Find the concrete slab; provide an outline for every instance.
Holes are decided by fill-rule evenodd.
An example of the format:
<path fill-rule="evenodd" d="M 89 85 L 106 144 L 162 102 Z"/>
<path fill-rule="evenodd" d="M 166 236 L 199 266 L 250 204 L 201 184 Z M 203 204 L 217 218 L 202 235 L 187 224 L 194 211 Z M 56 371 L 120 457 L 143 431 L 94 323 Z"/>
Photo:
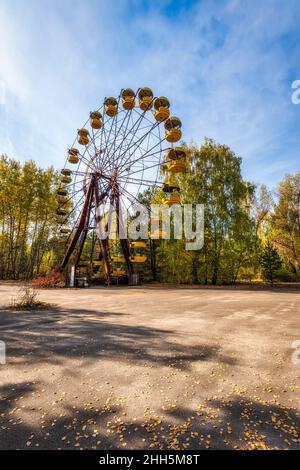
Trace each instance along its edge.
<path fill-rule="evenodd" d="M 128 288 L 61 289 L 40 291 L 40 299 L 55 304 L 55 309 L 38 312 L 14 312 L 4 308 L 16 294 L 18 288 L 13 284 L 1 284 L 0 289 L 0 340 L 5 341 L 7 349 L 7 364 L 0 366 L 0 449 L 27 448 L 36 449 L 79 448 L 200 449 L 204 448 L 273 449 L 300 449 L 299 425 L 300 421 L 300 366 L 292 362 L 292 342 L 299 339 L 300 290 L 289 289 L 261 290 L 168 288 L 164 289 L 146 287 Z"/>

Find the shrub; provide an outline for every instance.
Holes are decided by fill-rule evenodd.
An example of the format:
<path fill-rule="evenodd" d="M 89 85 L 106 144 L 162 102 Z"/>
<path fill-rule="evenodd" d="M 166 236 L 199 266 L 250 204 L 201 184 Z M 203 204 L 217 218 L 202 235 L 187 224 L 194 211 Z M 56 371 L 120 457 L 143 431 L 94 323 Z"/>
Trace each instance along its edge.
<path fill-rule="evenodd" d="M 36 288 L 51 288 L 64 287 L 65 285 L 65 277 L 63 273 L 56 271 L 55 271 L 50 272 L 50 273 L 36 277 L 31 283 L 32 286 Z"/>
<path fill-rule="evenodd" d="M 18 293 L 18 297 L 14 299 L 9 307 L 14 310 L 29 310 L 27 311 L 36 310 L 41 310 L 51 308 L 51 305 L 41 301 L 37 300 L 38 292 L 33 288 L 28 285 L 26 285 L 20 289 Z"/>
<path fill-rule="evenodd" d="M 264 247 L 263 247 L 259 256 L 259 264 L 260 264 L 263 277 L 273 287 L 273 282 L 276 277 L 278 271 L 282 265 L 282 261 L 279 256 L 276 250 L 268 240 Z"/>

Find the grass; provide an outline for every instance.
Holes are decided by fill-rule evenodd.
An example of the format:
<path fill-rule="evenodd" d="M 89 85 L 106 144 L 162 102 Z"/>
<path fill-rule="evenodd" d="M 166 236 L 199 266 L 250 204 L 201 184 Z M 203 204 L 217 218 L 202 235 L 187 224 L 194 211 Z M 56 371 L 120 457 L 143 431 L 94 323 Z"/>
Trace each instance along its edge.
<path fill-rule="evenodd" d="M 47 310 L 54 307 L 54 306 L 48 303 L 38 300 L 38 292 L 33 288 L 27 285 L 26 285 L 20 289 L 18 293 L 18 298 L 13 298 L 11 304 L 9 305 L 9 309 L 14 310 L 26 311 L 41 310 Z"/>

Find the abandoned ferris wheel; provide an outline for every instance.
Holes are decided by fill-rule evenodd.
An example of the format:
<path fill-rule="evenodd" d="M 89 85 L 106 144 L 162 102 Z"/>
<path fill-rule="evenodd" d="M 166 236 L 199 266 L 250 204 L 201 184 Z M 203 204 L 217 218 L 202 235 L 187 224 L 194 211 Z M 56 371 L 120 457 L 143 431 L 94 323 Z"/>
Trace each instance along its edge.
<path fill-rule="evenodd" d="M 176 146 L 182 135 L 180 118 L 171 115 L 169 100 L 165 97 L 155 97 L 150 88 L 140 88 L 136 92 L 128 88 L 122 90 L 117 98 L 111 97 L 105 98 L 103 104 L 98 110 L 91 112 L 89 118 L 82 128 L 78 129 L 77 136 L 68 152 L 64 168 L 61 170 L 60 185 L 57 191 L 57 216 L 59 227 L 59 241 L 65 249 L 61 268 L 71 265 L 76 269 L 81 265 L 83 252 L 88 259 L 92 274 L 102 276 L 109 284 L 114 279 L 124 276 L 131 277 L 134 273 L 136 264 L 145 262 L 147 258 L 147 245 L 145 241 L 132 241 L 120 237 L 112 249 L 112 239 L 109 235 L 105 238 L 100 235 L 107 212 L 107 202 L 115 208 L 117 233 L 124 222 L 120 214 L 120 207 L 122 203 L 128 208 L 136 202 L 140 192 L 148 188 L 161 188 L 165 194 L 164 203 L 170 206 L 180 203 L 180 190 L 176 178 L 177 174 L 183 172 L 186 167 L 186 155 L 183 148 Z M 163 164 L 166 171 L 162 173 L 161 168 Z"/>

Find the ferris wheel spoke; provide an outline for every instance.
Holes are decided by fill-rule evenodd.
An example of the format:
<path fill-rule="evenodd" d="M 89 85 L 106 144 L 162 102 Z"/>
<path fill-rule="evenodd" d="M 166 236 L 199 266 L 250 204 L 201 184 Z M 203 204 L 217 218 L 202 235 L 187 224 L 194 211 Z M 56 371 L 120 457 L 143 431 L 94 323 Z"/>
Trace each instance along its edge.
<path fill-rule="evenodd" d="M 126 197 L 130 202 L 135 204 L 137 202 L 139 204 L 146 206 L 139 201 L 136 196 L 135 196 L 129 192 L 126 188 L 122 187 L 121 189 L 120 187 L 120 193 Z"/>
<path fill-rule="evenodd" d="M 140 144 L 137 148 L 136 150 L 141 151 L 142 151 L 146 152 L 147 150 L 146 148 L 142 148 L 144 147 Z M 125 150 L 129 149 L 127 148 L 129 147 L 125 147 Z M 152 133 L 149 133 L 149 137 L 150 139 L 150 134 Z M 135 150 L 131 153 L 132 154 L 133 154 Z M 147 127 L 148 129 L 148 126 Z"/>
<path fill-rule="evenodd" d="M 161 177 L 160 179 L 158 174 L 156 178 L 156 179 L 149 178 L 149 176 L 147 179 L 147 169 L 149 169 L 145 167 L 144 170 L 142 168 L 137 174 L 138 178 L 131 177 L 119 178 L 119 180 L 126 188 L 128 185 L 132 185 L 139 186 L 137 185 L 146 186 L 161 186 L 163 183 Z"/>
<path fill-rule="evenodd" d="M 109 168 L 111 172 L 112 170 L 112 160 L 110 152 L 108 152 L 108 148 L 113 145 L 114 145 L 115 138 L 114 133 L 112 134 L 110 133 L 109 139 L 108 136 L 107 131 L 105 131 L 105 136 L 106 136 L 105 140 L 105 144 L 103 150 L 103 157 L 101 162 L 102 166 L 102 168 Z M 125 110 L 122 111 L 125 112 Z"/>
<path fill-rule="evenodd" d="M 105 114 L 103 118 L 103 123 L 101 137 L 101 150 L 103 145 L 104 155 L 104 160 L 105 158 L 105 152 L 107 144 L 107 138 L 108 138 L 106 130 L 106 124 L 111 121 L 111 118 L 107 119 L 107 117 Z M 102 136 L 103 138 L 103 143 L 102 140 Z"/>
<path fill-rule="evenodd" d="M 128 137 L 129 134 L 131 134 L 131 138 L 125 152 L 129 151 L 132 146 L 132 142 L 137 133 L 142 122 L 145 117 L 146 113 L 146 111 L 143 111 L 143 112 L 139 117 L 132 127 L 128 132 L 124 138 L 124 139 Z M 125 154 L 120 151 L 117 157 L 117 162 L 115 163 L 119 164 L 120 160 L 120 158 Z M 116 151 L 120 149 L 120 145 L 116 150 Z M 132 120 L 133 122 L 133 118 L 131 113 Z M 154 123 L 152 127 L 155 126 L 155 123 Z"/>
<path fill-rule="evenodd" d="M 133 147 L 137 146 L 139 142 L 141 142 L 147 138 L 148 134 L 145 134 L 145 135 L 141 137 L 132 145 L 128 148 L 128 151 Z M 130 157 L 125 160 L 122 165 L 123 166 L 127 164 L 131 157 L 131 154 Z M 159 125 L 158 121 L 157 123 L 154 124 L 152 128 L 153 129 Z M 162 140 L 157 143 L 151 150 L 154 148 L 164 140 L 163 138 Z M 121 155 L 121 156 L 125 155 L 126 152 Z"/>
<path fill-rule="evenodd" d="M 147 179 L 143 179 L 141 184 L 141 181 L 142 180 L 135 178 L 129 178 L 125 179 L 119 178 L 118 181 L 131 184 L 140 184 L 144 185 L 146 186 L 150 184 L 154 185 L 157 184 L 161 184 L 161 181 L 157 180 L 159 179 L 153 180 Z"/>
<path fill-rule="evenodd" d="M 163 142 L 164 138 L 157 143 L 150 149 L 141 157 L 132 162 L 130 162 L 130 164 L 131 166 L 139 161 L 144 158 L 145 158 L 146 155 L 159 145 Z M 129 163 L 128 162 L 124 162 L 124 163 L 125 164 L 121 165 L 121 169 L 124 168 L 125 165 Z"/>
<path fill-rule="evenodd" d="M 139 116 L 139 119 L 134 123 L 132 127 L 125 136 L 125 138 L 133 131 L 134 127 L 138 126 L 140 122 L 143 118 L 145 114 L 145 112 L 143 112 L 143 114 Z M 116 149 L 116 153 L 119 149 L 119 148 L 118 146 Z"/>
<path fill-rule="evenodd" d="M 106 165 L 105 165 L 103 170 L 105 171 L 108 170 L 111 172 L 115 169 L 113 168 L 116 167 L 117 158 L 116 156 L 114 157 L 110 157 L 107 161 Z M 120 148 L 125 150 L 128 148 L 128 144 L 127 139 L 122 138 L 122 143 L 120 143 Z"/>
<path fill-rule="evenodd" d="M 161 166 L 161 162 L 157 162 L 159 163 L 154 164 L 149 167 L 147 167 L 148 170 L 154 168 L 159 167 Z M 141 169 L 137 169 L 139 170 L 136 170 L 132 172 L 128 173 L 128 176 L 132 176 L 130 175 L 140 173 Z"/>
<path fill-rule="evenodd" d="M 116 114 L 113 116 L 112 121 L 110 125 L 109 131 L 105 144 L 105 150 L 107 157 L 108 158 L 109 158 L 108 145 L 109 140 L 110 138 L 111 132 L 115 123 L 116 122 L 117 122 L 119 111 L 119 106 L 121 95 L 119 95 L 116 106 L 117 110 Z M 122 110 L 121 111 L 122 113 Z"/>
<path fill-rule="evenodd" d="M 74 207 L 72 209 L 67 215 L 68 221 L 72 215 L 76 213 L 75 212 L 79 207 L 82 202 L 83 204 L 83 200 L 79 201 L 74 205 Z M 78 215 L 77 220 L 79 216 L 80 215 Z M 75 223 L 76 225 L 76 222 Z"/>
<path fill-rule="evenodd" d="M 87 166 L 91 167 L 92 166 L 95 171 L 97 168 L 95 162 L 96 155 L 94 153 L 94 155 L 90 153 L 90 148 L 87 147 L 86 150 L 87 154 L 88 152 L 89 158 L 89 165 Z"/>
<path fill-rule="evenodd" d="M 85 181 L 85 178 L 81 179 L 83 180 L 76 181 L 66 184 L 62 186 L 64 189 L 68 189 L 74 186 L 75 185 L 82 183 Z"/>
<path fill-rule="evenodd" d="M 97 146 L 95 142 L 96 138 L 96 134 L 93 128 L 92 129 L 92 137 L 91 141 L 93 145 L 94 150 L 94 154 L 97 159 L 97 155 L 98 151 Z M 96 168 L 97 166 L 97 160 L 96 162 Z"/>
<path fill-rule="evenodd" d="M 130 120 L 130 116 L 132 111 L 131 109 L 127 109 L 122 122 L 119 123 L 119 127 L 117 132 L 116 133 L 115 138 L 113 142 L 115 145 L 116 140 L 121 132 L 122 132 L 122 128 L 125 123 L 125 122 L 127 118 L 127 122 L 125 128 L 125 134 L 126 134 L 128 123 Z M 108 155 L 109 158 L 110 156 L 110 151 L 112 148 L 113 144 L 111 144 L 110 148 L 109 148 L 107 153 Z M 116 152 L 116 148 L 114 146 L 114 153 Z"/>
<path fill-rule="evenodd" d="M 68 199 L 60 205 L 62 206 L 60 207 L 63 207 L 67 205 L 70 201 L 74 199 L 74 198 L 78 193 L 82 191 L 82 188 L 80 188 L 74 192 L 70 194 L 69 195 Z"/>
<path fill-rule="evenodd" d="M 97 157 L 98 163 L 97 161 L 98 165 L 98 169 L 99 169 L 103 166 L 100 165 L 100 161 L 99 161 L 101 153 L 102 155 L 103 153 L 102 142 L 103 138 L 103 134 L 104 130 L 102 128 L 102 131 L 100 135 L 100 144 L 98 150 L 98 159 Z M 103 125 L 102 127 L 104 127 Z"/>
<path fill-rule="evenodd" d="M 147 211 L 148 212 L 148 216 L 155 215 L 155 213 L 151 210 L 151 206 L 149 206 L 141 202 L 137 197 L 133 195 L 128 191 L 126 189 L 122 188 L 122 191 L 119 191 L 132 203 L 130 204 L 135 205 L 137 202 L 139 206 L 143 206 Z"/>

